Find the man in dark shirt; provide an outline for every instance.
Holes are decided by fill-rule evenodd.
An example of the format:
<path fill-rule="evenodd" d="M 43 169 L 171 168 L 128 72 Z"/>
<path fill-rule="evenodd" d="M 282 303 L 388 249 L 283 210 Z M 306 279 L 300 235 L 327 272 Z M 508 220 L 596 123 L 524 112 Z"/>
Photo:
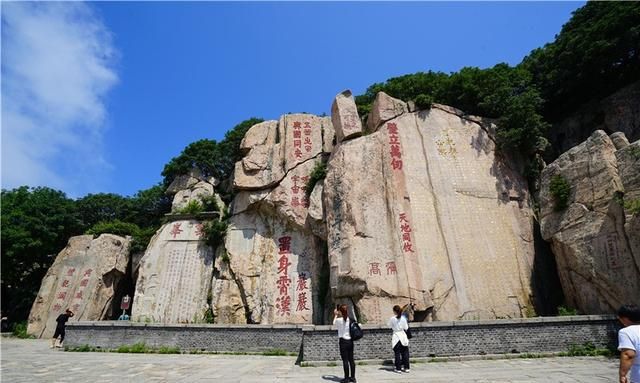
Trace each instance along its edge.
<path fill-rule="evenodd" d="M 54 348 L 58 336 L 60 336 L 60 341 L 58 347 L 62 347 L 65 335 L 65 329 L 66 323 L 69 319 L 69 318 L 74 316 L 74 314 L 71 310 L 67 309 L 65 313 L 58 316 L 56 320 L 57 323 L 55 332 L 52 339 L 50 348 Z"/>

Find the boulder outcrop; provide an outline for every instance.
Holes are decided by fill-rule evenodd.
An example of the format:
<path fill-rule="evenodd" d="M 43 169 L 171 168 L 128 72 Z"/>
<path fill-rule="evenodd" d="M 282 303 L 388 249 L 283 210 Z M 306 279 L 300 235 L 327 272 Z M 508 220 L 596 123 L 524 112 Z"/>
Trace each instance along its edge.
<path fill-rule="evenodd" d="M 202 222 L 193 219 L 170 222 L 162 226 L 151 240 L 140 262 L 131 316 L 133 321 L 163 323 L 200 323 L 205 321 L 205 315 L 209 307 L 207 300 L 211 285 L 213 257 L 210 247 L 206 245 Z"/>
<path fill-rule="evenodd" d="M 328 163 L 328 173 L 324 183 L 324 192 L 332 295 L 335 301 L 352 300 L 363 319 L 372 322 L 383 322 L 393 304 L 414 302 L 418 320 L 431 319 L 445 320 L 523 316 L 530 303 L 533 254 L 533 217 L 525 181 L 496 150 L 492 125 L 448 107 L 435 105 L 431 110 L 409 113 L 404 102 L 379 93 L 373 106 L 368 126 L 374 133 L 340 144 L 334 151 Z"/>
<path fill-rule="evenodd" d="M 323 294 L 320 274 L 325 260 L 323 240 L 317 234 L 322 235 L 322 210 L 319 191 L 308 193 L 306 188 L 311 172 L 333 146 L 334 130 L 329 118 L 305 114 L 289 114 L 281 117 L 279 121 L 267 121 L 253 126 L 246 134 L 241 146 L 247 153 L 236 165 L 234 186 L 240 190 L 233 202 L 224 248 L 218 249 L 212 286 L 212 304 L 215 321 L 219 323 L 321 323 Z"/>
<path fill-rule="evenodd" d="M 92 235 L 83 235 L 70 238 L 67 245 L 58 255 L 43 280 L 29 316 L 27 332 L 32 335 L 47 338 L 53 335 L 56 325 L 56 318 L 68 308 L 76 315 L 70 319 L 74 321 L 101 320 L 108 319 L 112 316 L 113 302 L 118 293 L 118 287 L 126 272 L 129 259 L 129 250 L 131 239 L 109 234 L 103 234 L 94 239 Z"/>
<path fill-rule="evenodd" d="M 541 229 L 543 237 L 551 243 L 558 267 L 558 271 L 567 303 L 581 312 L 590 314 L 611 313 L 623 303 L 640 303 L 640 227 L 638 214 L 633 215 L 629 208 L 625 209 L 631 201 L 640 201 L 640 140 L 630 145 L 619 133 L 610 137 L 603 131 L 597 130 L 585 141 L 566 152 L 543 170 L 541 183 L 540 206 Z M 566 209 L 558 209 L 558 195 L 551 190 L 551 181 L 559 175 L 570 188 Z"/>

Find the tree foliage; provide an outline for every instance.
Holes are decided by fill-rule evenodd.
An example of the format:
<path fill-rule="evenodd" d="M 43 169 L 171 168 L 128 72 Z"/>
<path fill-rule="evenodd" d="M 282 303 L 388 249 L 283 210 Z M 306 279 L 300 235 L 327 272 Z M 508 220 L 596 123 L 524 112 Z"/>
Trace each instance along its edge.
<path fill-rule="evenodd" d="M 2 267 L 2 311 L 10 315 L 10 319 L 26 318 L 43 278 L 55 255 L 66 245 L 68 237 L 82 233 L 82 225 L 77 216 L 74 201 L 70 199 L 62 192 L 45 187 L 29 188 L 25 186 L 8 191 L 3 190 L 1 195 L 2 209 L 1 251 Z"/>
<path fill-rule="evenodd" d="M 193 168 L 199 169 L 203 175 L 216 177 L 219 180 L 227 179 L 232 173 L 236 162 L 240 160 L 243 154 L 240 149 L 240 143 L 245 134 L 251 126 L 263 121 L 262 119 L 256 118 L 250 118 L 240 123 L 230 130 L 226 132 L 224 139 L 218 143 L 214 140 L 204 139 L 189 144 L 180 154 L 169 161 L 164 168 L 162 174 L 164 178 L 164 185 L 167 186 L 172 182 L 174 178 L 180 175 L 189 173 Z"/>
<path fill-rule="evenodd" d="M 604 97 L 623 86 L 640 79 L 640 2 L 598 2 L 592 1 L 574 12 L 572 17 L 564 26 L 553 42 L 532 51 L 523 61 L 520 66 L 530 72 L 545 101 L 545 116 L 551 121 L 557 120 L 587 101 Z"/>
<path fill-rule="evenodd" d="M 133 198 L 107 193 L 91 194 L 77 200 L 70 199 L 63 192 L 44 187 L 31 188 L 25 187 L 2 191 L 2 240 L 2 311 L 10 313 L 11 320 L 26 319 L 42 279 L 53 262 L 56 254 L 66 246 L 69 237 L 87 232 L 96 235 L 108 232 L 117 235 L 133 235 L 132 251 L 144 251 L 150 238 L 160 226 L 162 218 L 170 209 L 170 201 L 164 193 L 161 184 L 139 192 Z"/>
<path fill-rule="evenodd" d="M 372 84 L 363 95 L 355 97 L 360 114 L 367 114 L 377 93 L 383 91 L 393 97 L 405 100 L 414 100 L 419 107 L 423 108 L 432 102 L 453 106 L 471 114 L 500 119 L 498 130 L 498 142 L 505 148 L 531 154 L 544 148 L 545 144 L 543 137 L 548 127 L 540 112 L 542 101 L 529 73 L 523 69 L 502 63 L 487 69 L 467 67 L 449 75 L 441 72 L 421 72 L 389 79 L 384 83 Z"/>

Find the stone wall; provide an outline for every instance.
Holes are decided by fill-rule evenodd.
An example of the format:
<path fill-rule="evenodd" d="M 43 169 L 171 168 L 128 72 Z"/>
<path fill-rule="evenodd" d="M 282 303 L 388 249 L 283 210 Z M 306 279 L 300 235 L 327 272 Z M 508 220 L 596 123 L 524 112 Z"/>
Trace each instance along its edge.
<path fill-rule="evenodd" d="M 163 346 L 172 347 L 177 347 L 182 351 L 237 352 L 261 352 L 276 349 L 280 349 L 289 352 L 299 352 L 302 335 L 302 327 L 298 325 L 227 325 L 205 324 L 167 324 L 124 322 L 117 321 L 103 321 L 99 322 L 76 322 L 67 326 L 65 341 L 65 346 L 72 347 L 87 345 L 104 349 L 115 349 L 123 345 L 131 345 L 144 342 L 146 346 L 156 348 Z"/>
<path fill-rule="evenodd" d="M 336 333 L 332 326 L 296 325 L 167 325 L 121 322 L 76 322 L 68 324 L 65 345 L 71 347 L 89 345 L 106 349 L 142 342 L 151 347 L 169 346 L 178 347 L 181 351 L 202 350 L 217 352 L 260 352 L 277 349 L 298 353 L 302 344 L 302 361 L 339 361 Z M 616 334 L 619 326 L 614 316 L 574 316 L 570 317 L 548 317 L 502 320 L 411 323 L 413 338 L 410 346 L 412 358 L 422 358 L 446 356 L 522 353 L 559 352 L 566 351 L 572 346 L 592 342 L 597 348 L 616 346 Z M 365 336 L 356 343 L 355 359 L 392 359 L 390 330 L 382 325 L 362 325 Z"/>

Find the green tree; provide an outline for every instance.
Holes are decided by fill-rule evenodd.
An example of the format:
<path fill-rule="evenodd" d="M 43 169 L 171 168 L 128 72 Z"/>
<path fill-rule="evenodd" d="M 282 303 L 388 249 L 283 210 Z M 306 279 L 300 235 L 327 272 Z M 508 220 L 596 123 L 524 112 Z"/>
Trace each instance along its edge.
<path fill-rule="evenodd" d="M 604 97 L 623 86 L 640 80 L 640 2 L 602 2 L 590 1 L 584 6 L 575 11 L 572 17 L 564 26 L 553 42 L 532 51 L 520 65 L 533 75 L 534 83 L 540 88 L 542 96 L 545 101 L 545 116 L 552 121 L 558 120 L 587 101 Z"/>
<path fill-rule="evenodd" d="M 171 205 L 172 201 L 170 197 L 165 194 L 165 188 L 162 184 L 158 184 L 150 188 L 139 191 L 134 196 L 129 198 L 130 202 L 130 210 L 126 216 L 125 221 L 137 224 L 140 228 L 151 227 L 159 228 L 161 224 L 165 214 L 171 212 Z"/>
<path fill-rule="evenodd" d="M 1 238 L 2 248 L 1 252 L 2 262 L 1 280 L 2 286 L 2 311 L 9 314 L 11 321 L 26 318 L 39 288 L 41 281 L 56 255 L 66 244 L 69 237 L 82 233 L 82 227 L 73 200 L 69 199 L 63 192 L 44 187 L 30 188 L 25 186 L 11 190 L 3 190 L 1 198 L 2 206 L 1 218 L 2 224 Z"/>
<path fill-rule="evenodd" d="M 125 220 L 131 214 L 132 208 L 131 200 L 125 197 L 111 193 L 100 193 L 96 194 L 90 194 L 76 201 L 76 206 L 80 220 L 84 228 L 90 227 L 99 222 L 103 222 L 117 220 Z"/>
<path fill-rule="evenodd" d="M 196 168 L 200 170 L 204 176 L 213 176 L 222 181 L 230 177 L 233 171 L 236 162 L 242 158 L 243 154 L 240 149 L 240 143 L 245 134 L 251 126 L 263 121 L 262 119 L 256 118 L 251 118 L 240 123 L 227 132 L 223 140 L 217 143 L 215 140 L 203 139 L 189 144 L 178 156 L 173 158 L 165 166 L 162 173 L 165 187 L 169 185 L 173 180 L 177 176 L 188 173 L 191 169 Z"/>
<path fill-rule="evenodd" d="M 483 69 L 472 67 L 466 67 L 449 75 L 439 72 L 421 72 L 389 79 L 384 83 L 376 83 L 369 87 L 364 95 L 355 97 L 360 114 L 367 114 L 378 91 L 383 91 L 391 96 L 405 100 L 415 100 L 424 107 L 431 102 L 446 104 L 460 109 L 467 113 L 500 119 L 497 136 L 498 142 L 503 148 L 528 155 L 543 150 L 546 142 L 544 138 L 548 125 L 540 113 L 543 102 L 529 72 L 521 67 L 512 67 L 504 63 L 500 63 L 491 68 Z"/>

